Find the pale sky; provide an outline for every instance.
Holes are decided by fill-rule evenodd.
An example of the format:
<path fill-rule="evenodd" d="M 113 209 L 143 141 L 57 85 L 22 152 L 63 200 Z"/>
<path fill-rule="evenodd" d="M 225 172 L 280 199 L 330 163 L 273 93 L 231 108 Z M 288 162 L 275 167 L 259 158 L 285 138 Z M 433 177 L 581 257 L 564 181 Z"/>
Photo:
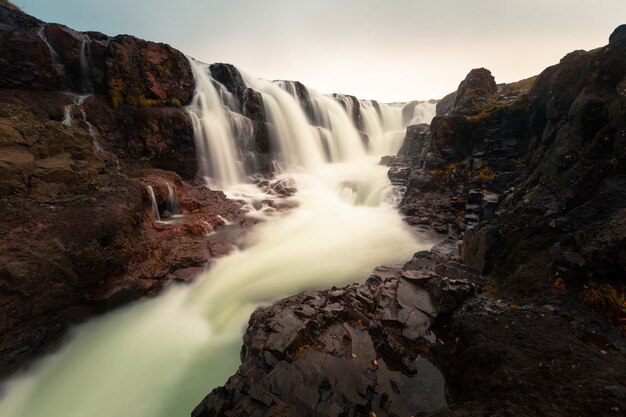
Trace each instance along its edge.
<path fill-rule="evenodd" d="M 606 44 L 613 29 L 626 21 L 626 0 L 256 0 L 12 0 L 25 11 L 44 21 L 61 23 L 81 31 L 94 30 L 113 35 L 124 33 L 155 41 L 167 43 L 187 54 L 207 63 L 222 62 L 231 63 L 260 78 L 298 80 L 322 93 L 339 92 L 387 102 L 439 98 L 454 90 L 471 68 L 482 67 L 490 69 L 498 82 L 509 82 L 535 75 L 570 51 L 578 49 L 592 49 Z"/>

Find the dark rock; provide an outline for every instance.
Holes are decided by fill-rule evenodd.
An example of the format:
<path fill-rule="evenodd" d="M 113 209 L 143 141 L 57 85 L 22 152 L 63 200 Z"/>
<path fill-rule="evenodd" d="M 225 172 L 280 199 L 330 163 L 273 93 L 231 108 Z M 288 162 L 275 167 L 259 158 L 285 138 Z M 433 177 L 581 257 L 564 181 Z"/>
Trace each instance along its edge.
<path fill-rule="evenodd" d="M 487 100 L 495 94 L 497 89 L 495 80 L 490 71 L 484 68 L 472 69 L 460 84 L 455 95 L 454 102 L 450 113 L 470 115 L 478 113 Z"/>
<path fill-rule="evenodd" d="M 621 24 L 623 25 L 618 26 L 611 34 L 609 37 L 609 44 L 617 43 L 626 39 L 626 24 Z"/>
<path fill-rule="evenodd" d="M 221 63 L 211 64 L 210 69 L 211 75 L 213 79 L 222 85 L 231 93 L 237 97 L 241 96 L 246 87 L 245 86 L 243 79 L 237 68 L 230 64 Z"/>
<path fill-rule="evenodd" d="M 438 117 L 448 115 L 452 111 L 456 98 L 457 92 L 452 92 L 441 99 L 437 102 L 436 107 L 436 116 Z"/>
<path fill-rule="evenodd" d="M 257 310 L 252 316 L 245 336 L 241 368 L 223 387 L 215 389 L 193 411 L 192 416 L 292 415 L 296 416 L 317 415 L 324 416 L 347 415 L 406 415 L 439 409 L 445 405 L 443 380 L 428 360 L 431 345 L 437 341 L 429 329 L 442 307 L 446 312 L 473 293 L 474 286 L 465 278 L 477 276 L 461 264 L 450 263 L 446 270 L 454 279 L 440 277 L 417 285 L 397 276 L 398 267 L 380 267 L 376 273 L 384 279 L 328 291 L 308 292 L 284 299 L 272 306 Z M 439 253 L 432 253 L 433 259 L 443 259 L 449 256 L 447 245 L 442 245 Z M 410 276 L 418 272 L 404 267 L 403 275 Z"/>

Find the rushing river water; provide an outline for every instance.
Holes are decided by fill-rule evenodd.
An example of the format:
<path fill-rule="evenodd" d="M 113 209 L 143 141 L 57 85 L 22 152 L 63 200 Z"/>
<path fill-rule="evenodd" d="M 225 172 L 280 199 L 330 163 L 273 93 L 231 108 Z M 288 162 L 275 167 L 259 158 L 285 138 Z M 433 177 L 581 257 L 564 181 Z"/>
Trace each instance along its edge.
<path fill-rule="evenodd" d="M 61 348 L 6 384 L 0 402 L 0 417 L 168 417 L 188 415 L 205 394 L 225 381 L 238 368 L 241 337 L 251 313 L 258 306 L 306 289 L 320 289 L 364 280 L 375 266 L 406 261 L 414 251 L 431 247 L 427 242 L 421 242 L 402 221 L 392 204 L 394 193 L 387 178 L 387 168 L 378 164 L 381 156 L 398 152 L 407 121 L 400 107 L 361 101 L 362 127 L 370 141 L 365 145 L 346 110 L 337 100 L 309 91 L 317 126 L 312 126 L 298 101 L 292 83 L 271 83 L 244 75 L 245 83 L 262 94 L 267 119 L 272 125 L 272 138 L 281 150 L 282 177 L 294 180 L 299 192 L 290 199 L 298 206 L 284 214 L 250 213 L 265 218 L 249 235 L 245 248 L 220 260 L 191 284 L 171 287 L 157 298 L 138 302 L 77 327 Z M 245 184 L 245 173 L 234 140 L 245 128 L 246 121 L 232 112 L 231 97 L 212 81 L 205 65 L 191 60 L 197 85 L 196 95 L 190 108 L 199 156 L 212 184 L 220 184 L 228 194 L 239 198 L 258 199 L 260 192 Z M 419 114 L 433 114 L 429 109 L 420 108 Z"/>

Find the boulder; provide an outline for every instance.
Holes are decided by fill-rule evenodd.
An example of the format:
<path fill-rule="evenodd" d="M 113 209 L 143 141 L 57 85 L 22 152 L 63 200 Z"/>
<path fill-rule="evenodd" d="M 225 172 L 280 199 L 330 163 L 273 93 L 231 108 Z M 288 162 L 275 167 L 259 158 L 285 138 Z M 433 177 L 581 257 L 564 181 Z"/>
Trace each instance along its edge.
<path fill-rule="evenodd" d="M 450 113 L 469 115 L 479 113 L 482 107 L 497 91 L 495 80 L 490 71 L 484 68 L 472 69 L 460 84 L 455 95 L 454 102 Z"/>

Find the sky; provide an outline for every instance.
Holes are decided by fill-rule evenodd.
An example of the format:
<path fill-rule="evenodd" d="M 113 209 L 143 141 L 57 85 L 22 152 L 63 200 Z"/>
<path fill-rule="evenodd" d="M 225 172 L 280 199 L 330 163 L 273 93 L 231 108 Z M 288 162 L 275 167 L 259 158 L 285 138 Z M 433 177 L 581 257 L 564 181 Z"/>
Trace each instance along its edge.
<path fill-rule="evenodd" d="M 93 30 L 111 35 L 130 34 L 145 39 L 169 44 L 186 54 L 207 63 L 222 62 L 231 63 L 259 78 L 297 80 L 322 93 L 338 92 L 385 102 L 440 98 L 456 89 L 459 83 L 472 68 L 484 67 L 490 69 L 498 83 L 516 81 L 538 74 L 545 68 L 558 62 L 566 53 L 580 49 L 590 50 L 606 44 L 613 29 L 626 20 L 626 0 L 389 0 L 45 0 L 12 0 L 25 11 L 44 21 L 64 24 L 80 31 Z"/>

